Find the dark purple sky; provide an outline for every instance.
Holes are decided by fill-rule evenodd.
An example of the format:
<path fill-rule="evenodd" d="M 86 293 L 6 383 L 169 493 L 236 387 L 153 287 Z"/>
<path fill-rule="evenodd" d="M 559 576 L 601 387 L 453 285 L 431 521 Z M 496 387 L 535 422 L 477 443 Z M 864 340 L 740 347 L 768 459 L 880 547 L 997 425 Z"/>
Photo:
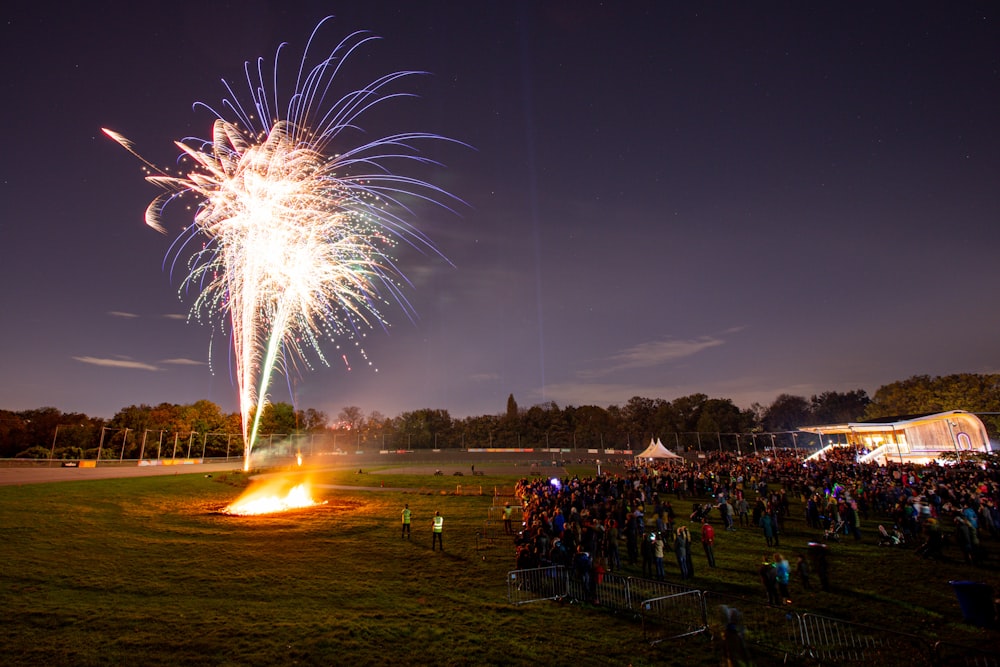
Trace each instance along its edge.
<path fill-rule="evenodd" d="M 3 148 L 0 164 L 0 278 L 3 288 L 0 334 L 0 408 L 18 410 L 45 406 L 108 417 L 125 405 L 210 399 L 232 412 L 238 399 L 222 341 L 210 351 L 211 329 L 183 321 L 191 301 L 178 299 L 179 278 L 163 266 L 177 228 L 165 237 L 142 224 L 143 210 L 158 191 L 143 181 L 139 162 L 99 132 L 108 126 L 130 137 L 144 156 L 164 165 L 176 158 L 175 139 L 210 135 L 212 116 L 191 106 L 196 100 L 216 104 L 226 94 L 220 79 L 241 83 L 243 61 L 271 57 L 282 40 L 294 62 L 319 19 L 337 16 L 323 31 L 328 49 L 354 29 L 367 29 L 384 38 L 347 62 L 355 83 L 403 68 L 429 71 L 402 87 L 420 95 L 372 118 L 372 134 L 427 130 L 467 142 L 475 151 L 439 143 L 428 150 L 448 168 L 423 174 L 468 202 L 458 217 L 427 208 L 414 221 L 455 265 L 413 253 L 399 258 L 414 287 L 407 293 L 420 319 L 390 312 L 391 330 L 370 332 L 365 345 L 378 373 L 357 362 L 349 372 L 338 360 L 276 384 L 271 399 L 336 414 L 347 404 L 393 416 L 406 409 L 441 408 L 458 417 L 502 412 L 511 392 L 519 404 L 622 405 L 635 395 L 669 400 L 692 393 L 768 405 L 778 394 L 867 389 L 919 374 L 1000 373 L 1000 311 L 996 306 L 1000 253 L 1000 11 L 993 2 L 700 3 L 696 2 L 153 2 L 40 3 L 1 10 Z"/>

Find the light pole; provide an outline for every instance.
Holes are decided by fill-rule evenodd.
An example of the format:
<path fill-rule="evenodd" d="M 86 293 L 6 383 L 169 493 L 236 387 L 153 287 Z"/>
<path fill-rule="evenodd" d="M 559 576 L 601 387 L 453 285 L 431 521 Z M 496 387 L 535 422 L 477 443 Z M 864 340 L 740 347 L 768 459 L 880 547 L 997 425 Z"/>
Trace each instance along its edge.
<path fill-rule="evenodd" d="M 108 427 L 102 427 L 100 439 L 99 444 L 99 449 L 97 455 L 97 459 L 95 463 L 95 467 L 99 463 L 101 456 L 103 446 L 105 431 L 108 430 Z"/>
<path fill-rule="evenodd" d="M 148 437 L 149 429 L 144 430 L 140 451 L 138 459 L 141 462 L 143 458 L 144 454 L 145 447 Z"/>
<path fill-rule="evenodd" d="M 55 431 L 52 445 L 50 453 L 50 463 L 54 458 L 54 452 L 56 445 L 58 434 L 60 427 L 65 425 L 58 425 L 55 427 Z M 81 427 L 85 424 L 69 424 L 64 426 L 72 427 L 77 426 Z"/>
<path fill-rule="evenodd" d="M 121 452 L 120 457 L 120 462 L 123 461 L 124 454 L 127 442 L 127 434 L 130 429 L 127 426 L 124 430 L 123 439 L 123 443 Z"/>

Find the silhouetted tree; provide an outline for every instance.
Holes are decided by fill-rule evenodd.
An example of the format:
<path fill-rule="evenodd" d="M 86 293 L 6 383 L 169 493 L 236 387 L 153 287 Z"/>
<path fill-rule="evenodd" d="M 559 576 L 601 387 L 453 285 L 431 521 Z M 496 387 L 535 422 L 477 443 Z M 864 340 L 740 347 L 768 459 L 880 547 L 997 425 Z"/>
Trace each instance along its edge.
<path fill-rule="evenodd" d="M 801 426 L 812 424 L 813 420 L 809 403 L 804 397 L 787 394 L 780 394 L 766 410 L 763 421 L 763 429 L 768 432 L 793 430 Z"/>

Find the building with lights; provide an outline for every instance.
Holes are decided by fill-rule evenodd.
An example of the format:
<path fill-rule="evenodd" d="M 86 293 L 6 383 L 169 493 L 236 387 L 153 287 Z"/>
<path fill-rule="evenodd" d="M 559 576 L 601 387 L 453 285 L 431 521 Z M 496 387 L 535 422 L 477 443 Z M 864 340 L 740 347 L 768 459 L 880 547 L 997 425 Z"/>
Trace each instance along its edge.
<path fill-rule="evenodd" d="M 984 454 L 993 450 L 984 424 L 975 414 L 958 410 L 919 416 L 889 417 L 869 421 L 819 426 L 801 427 L 799 431 L 817 434 L 824 446 L 809 458 L 821 457 L 833 447 L 852 447 L 861 450 L 858 462 L 875 462 L 883 465 L 888 461 L 911 463 L 924 463 L 949 457 L 943 455 L 959 455 L 977 452 Z"/>

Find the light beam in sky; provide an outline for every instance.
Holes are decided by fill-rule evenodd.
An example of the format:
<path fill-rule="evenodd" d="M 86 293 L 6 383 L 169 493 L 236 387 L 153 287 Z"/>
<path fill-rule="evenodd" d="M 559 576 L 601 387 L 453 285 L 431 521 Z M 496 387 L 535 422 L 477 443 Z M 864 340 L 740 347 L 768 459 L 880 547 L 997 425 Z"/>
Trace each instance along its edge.
<path fill-rule="evenodd" d="M 106 134 L 146 164 L 146 180 L 164 190 L 146 209 L 145 223 L 165 233 L 164 211 L 169 203 L 192 197 L 197 201 L 192 224 L 183 230 L 172 245 L 178 259 L 191 246 L 181 290 L 195 293 L 190 316 L 217 326 L 231 338 L 245 444 L 244 469 L 248 471 L 273 373 L 292 371 L 300 362 L 309 367 L 309 352 L 327 365 L 322 346 L 327 341 L 362 338 L 372 326 L 387 326 L 386 312 L 393 306 L 413 315 L 403 291 L 408 282 L 392 254 L 400 242 L 437 253 L 431 241 L 406 221 L 412 212 L 405 202 L 423 200 L 443 206 L 456 198 L 428 182 L 393 172 L 394 164 L 438 164 L 419 153 L 415 145 L 426 140 L 450 140 L 435 134 L 408 132 L 355 143 L 353 137 L 363 137 L 359 123 L 365 113 L 407 93 L 392 92 L 392 85 L 418 71 L 394 72 L 336 98 L 333 92 L 346 58 L 375 37 L 365 32 L 353 32 L 316 65 L 309 67 L 311 46 L 326 18 L 314 29 L 301 58 L 292 94 L 283 102 L 278 93 L 279 46 L 270 72 L 261 60 L 245 64 L 246 90 L 242 100 L 227 81 L 221 112 L 199 102 L 215 116 L 211 139 L 186 138 L 175 143 L 181 151 L 178 170 L 160 169 L 140 156 L 126 137 L 104 128 Z"/>

